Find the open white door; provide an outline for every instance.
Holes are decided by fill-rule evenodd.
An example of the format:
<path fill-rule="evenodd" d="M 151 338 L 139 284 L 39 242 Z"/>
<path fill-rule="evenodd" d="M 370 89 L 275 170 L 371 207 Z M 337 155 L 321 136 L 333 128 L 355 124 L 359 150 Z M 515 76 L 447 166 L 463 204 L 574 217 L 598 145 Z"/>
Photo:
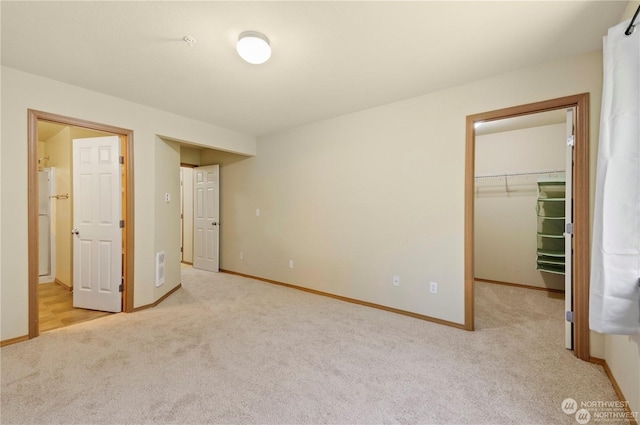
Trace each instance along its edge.
<path fill-rule="evenodd" d="M 220 226 L 219 217 L 219 165 L 199 167 L 193 169 L 193 186 L 194 194 L 193 198 L 194 206 L 193 214 L 194 238 L 193 263 L 194 268 L 217 272 L 219 271 L 219 230 Z"/>
<path fill-rule="evenodd" d="M 573 343 L 574 339 L 573 335 L 574 331 L 573 320 L 573 275 L 572 271 L 573 249 L 573 152 L 575 136 L 575 108 L 571 108 L 566 110 L 566 141 L 567 139 L 565 173 L 566 177 L 565 184 L 565 231 L 564 235 L 565 247 L 565 310 L 566 314 L 565 321 L 565 347 L 572 350 L 574 347 Z"/>
<path fill-rule="evenodd" d="M 73 238 L 73 306 L 80 308 L 113 312 L 120 312 L 122 308 L 122 299 L 120 290 L 122 271 L 122 231 L 120 227 L 122 194 L 121 190 L 120 140 L 118 136 L 94 138 L 73 139 L 73 217 L 74 221 Z"/>

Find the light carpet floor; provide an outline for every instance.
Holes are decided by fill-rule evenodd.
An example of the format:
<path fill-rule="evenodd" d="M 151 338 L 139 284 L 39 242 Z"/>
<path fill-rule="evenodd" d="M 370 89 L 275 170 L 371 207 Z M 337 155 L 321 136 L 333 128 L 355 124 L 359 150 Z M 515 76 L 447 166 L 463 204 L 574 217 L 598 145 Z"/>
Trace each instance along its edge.
<path fill-rule="evenodd" d="M 66 424 L 320 424 L 376 424 L 380 423 L 439 424 L 577 424 L 575 417 L 562 413 L 561 401 L 569 397 L 579 401 L 618 399 L 601 366 L 577 360 L 563 345 L 562 301 L 544 292 L 477 283 L 477 332 L 469 332 L 228 274 L 183 269 L 183 287 L 157 307 L 132 314 L 120 314 L 48 332 L 35 339 L 1 348 L 1 423 Z"/>

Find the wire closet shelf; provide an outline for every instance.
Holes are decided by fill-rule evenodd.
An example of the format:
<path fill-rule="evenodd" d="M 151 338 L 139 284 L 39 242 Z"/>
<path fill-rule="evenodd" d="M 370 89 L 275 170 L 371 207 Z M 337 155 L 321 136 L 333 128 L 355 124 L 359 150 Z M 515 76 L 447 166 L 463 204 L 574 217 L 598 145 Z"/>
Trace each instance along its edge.
<path fill-rule="evenodd" d="M 547 170 L 520 172 L 500 173 L 481 175 L 475 176 L 476 188 L 483 187 L 489 187 L 504 186 L 505 192 L 511 192 L 510 184 L 528 185 L 537 183 L 538 179 L 543 177 L 554 178 L 565 178 L 565 170 L 555 169 L 557 170 Z"/>

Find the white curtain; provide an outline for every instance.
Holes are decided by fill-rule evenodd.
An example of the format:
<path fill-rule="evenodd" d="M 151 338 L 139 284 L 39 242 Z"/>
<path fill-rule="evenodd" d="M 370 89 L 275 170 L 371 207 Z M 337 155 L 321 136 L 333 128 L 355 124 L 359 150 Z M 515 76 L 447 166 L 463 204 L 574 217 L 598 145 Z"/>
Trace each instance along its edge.
<path fill-rule="evenodd" d="M 598 332 L 629 335 L 640 333 L 640 24 L 630 36 L 625 35 L 629 20 L 609 29 L 608 34 L 604 39 L 604 75 L 599 148 L 598 152 L 590 288 L 590 328 Z"/>

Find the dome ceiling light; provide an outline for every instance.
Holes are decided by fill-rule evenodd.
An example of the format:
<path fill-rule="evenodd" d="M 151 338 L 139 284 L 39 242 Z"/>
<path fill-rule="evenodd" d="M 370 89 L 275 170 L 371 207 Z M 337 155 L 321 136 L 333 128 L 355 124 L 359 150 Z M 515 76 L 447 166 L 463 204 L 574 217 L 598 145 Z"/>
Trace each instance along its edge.
<path fill-rule="evenodd" d="M 253 64 L 261 64 L 267 61 L 271 55 L 271 49 L 269 39 L 263 34 L 253 31 L 245 31 L 239 35 L 236 49 L 241 58 L 247 62 Z"/>

